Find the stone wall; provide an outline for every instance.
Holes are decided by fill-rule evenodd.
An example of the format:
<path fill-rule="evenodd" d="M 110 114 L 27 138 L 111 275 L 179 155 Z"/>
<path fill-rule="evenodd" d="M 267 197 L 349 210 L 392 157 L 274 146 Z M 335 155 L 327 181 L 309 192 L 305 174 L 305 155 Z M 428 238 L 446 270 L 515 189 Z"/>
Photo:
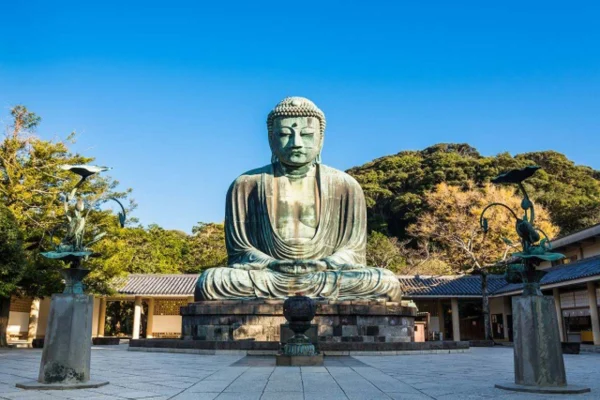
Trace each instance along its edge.
<path fill-rule="evenodd" d="M 280 343 L 245 340 L 241 341 L 215 341 L 168 339 L 139 339 L 130 341 L 128 351 L 145 351 L 183 353 L 211 355 L 219 354 L 238 355 L 276 355 L 281 351 Z M 319 351 L 326 356 L 355 355 L 396 355 L 419 354 L 456 353 L 469 351 L 469 342 L 465 341 L 460 342 L 446 341 L 431 341 L 427 342 L 375 342 L 371 343 L 347 342 L 336 343 L 332 342 L 321 342 Z"/>
<path fill-rule="evenodd" d="M 226 300 L 224 301 L 207 301 L 191 303 L 181 308 L 182 322 L 182 335 L 183 339 L 218 341 L 252 340 L 259 341 L 280 342 L 281 325 L 286 323 L 283 313 L 283 300 L 256 300 L 248 301 Z M 320 342 L 414 342 L 414 321 L 416 314 L 416 308 L 404 303 L 373 301 L 317 301 L 317 311 L 313 324 L 318 325 L 318 337 Z"/>

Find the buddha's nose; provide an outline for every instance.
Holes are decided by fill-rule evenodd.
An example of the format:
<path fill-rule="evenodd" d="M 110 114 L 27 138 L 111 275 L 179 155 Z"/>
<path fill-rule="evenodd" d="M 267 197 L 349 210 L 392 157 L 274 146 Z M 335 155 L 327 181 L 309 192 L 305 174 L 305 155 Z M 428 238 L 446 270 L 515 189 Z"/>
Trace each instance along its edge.
<path fill-rule="evenodd" d="M 303 142 L 300 134 L 294 134 L 293 136 L 292 134 L 291 147 L 294 148 L 299 148 L 303 147 Z"/>

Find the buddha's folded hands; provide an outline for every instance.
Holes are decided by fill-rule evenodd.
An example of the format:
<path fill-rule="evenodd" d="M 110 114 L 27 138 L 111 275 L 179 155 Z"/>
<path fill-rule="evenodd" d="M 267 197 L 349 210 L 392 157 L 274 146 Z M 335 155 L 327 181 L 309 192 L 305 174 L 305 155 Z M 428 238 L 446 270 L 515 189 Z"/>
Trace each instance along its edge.
<path fill-rule="evenodd" d="M 279 272 L 283 273 L 294 274 L 305 274 L 307 273 L 324 271 L 327 269 L 327 265 L 324 261 L 318 260 L 276 260 L 269 265 L 269 269 Z"/>

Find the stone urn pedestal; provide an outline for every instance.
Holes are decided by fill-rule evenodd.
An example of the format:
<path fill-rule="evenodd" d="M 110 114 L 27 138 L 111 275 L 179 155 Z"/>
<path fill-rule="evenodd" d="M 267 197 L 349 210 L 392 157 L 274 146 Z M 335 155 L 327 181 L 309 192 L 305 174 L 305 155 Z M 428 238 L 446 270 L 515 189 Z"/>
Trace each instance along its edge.
<path fill-rule="evenodd" d="M 289 328 L 295 333 L 284 346 L 282 353 L 276 356 L 276 365 L 281 366 L 319 366 L 323 365 L 323 355 L 317 353 L 315 347 L 311 341 L 305 334 L 310 327 L 316 312 L 316 304 L 314 300 L 299 293 L 294 296 L 290 297 L 284 301 L 283 308 L 284 316 L 288 322 Z"/>
<path fill-rule="evenodd" d="M 311 326 L 305 333 L 313 343 L 322 343 L 335 344 L 338 350 L 349 350 L 340 346 L 361 343 L 386 343 L 401 342 L 406 343 L 414 341 L 414 323 L 417 311 L 416 307 L 409 302 L 390 302 L 370 300 L 343 301 L 316 299 L 316 313 Z M 254 300 L 219 300 L 195 302 L 181 307 L 182 325 L 182 338 L 186 340 L 209 341 L 238 341 L 275 342 L 286 343 L 293 334 L 283 314 L 284 300 L 274 299 L 256 299 Z"/>
<path fill-rule="evenodd" d="M 553 298 L 536 295 L 527 295 L 512 297 L 514 344 L 514 369 L 515 382 L 494 385 L 500 389 L 523 392 L 557 394 L 572 394 L 590 392 L 589 388 L 571 385 L 567 383 L 557 318 Z"/>
<path fill-rule="evenodd" d="M 92 325 L 94 296 L 90 295 L 69 293 L 71 294 L 54 294 L 52 297 L 38 380 L 16 384 L 17 387 L 24 389 L 52 389 L 57 390 L 94 388 L 109 384 L 105 381 L 90 381 L 90 369 Z"/>

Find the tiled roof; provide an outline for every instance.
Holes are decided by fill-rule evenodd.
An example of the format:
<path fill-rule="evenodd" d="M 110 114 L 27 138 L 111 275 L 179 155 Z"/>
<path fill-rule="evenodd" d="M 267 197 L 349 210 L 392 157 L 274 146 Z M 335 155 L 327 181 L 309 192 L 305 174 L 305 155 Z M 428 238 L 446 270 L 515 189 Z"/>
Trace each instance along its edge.
<path fill-rule="evenodd" d="M 442 297 L 481 296 L 481 275 L 443 276 L 418 276 L 398 276 L 404 296 L 408 298 L 419 297 Z M 178 275 L 174 274 L 130 274 L 129 276 L 116 280 L 113 286 L 118 293 L 125 295 L 141 295 L 190 296 L 194 294 L 195 285 L 199 275 L 195 274 Z M 595 276 L 600 277 L 600 255 L 564 265 L 551 268 L 541 281 L 542 288 L 547 285 Z M 507 284 L 502 275 L 488 275 L 488 287 L 490 295 L 498 295 L 521 290 L 522 284 Z"/>
<path fill-rule="evenodd" d="M 402 287 L 403 296 L 410 297 L 444 297 L 467 296 L 481 296 L 481 275 L 443 276 L 418 276 L 398 276 Z M 488 288 L 490 294 L 507 284 L 502 275 L 488 275 Z"/>
<path fill-rule="evenodd" d="M 118 293 L 126 295 L 172 295 L 193 296 L 196 282 L 199 276 L 198 274 L 131 274 L 126 277 L 118 279 L 114 282 L 113 286 Z"/>
<path fill-rule="evenodd" d="M 547 273 L 542 279 L 540 283 L 542 288 L 547 285 L 589 277 L 596 276 L 600 276 L 600 255 L 587 258 L 571 263 L 558 266 L 545 270 Z M 508 284 L 497 290 L 494 294 L 508 293 L 522 289 L 522 284 Z"/>
<path fill-rule="evenodd" d="M 600 223 L 599 223 L 572 233 L 553 239 L 550 243 L 553 249 L 559 249 L 573 244 L 582 242 L 584 240 L 600 236 Z"/>

